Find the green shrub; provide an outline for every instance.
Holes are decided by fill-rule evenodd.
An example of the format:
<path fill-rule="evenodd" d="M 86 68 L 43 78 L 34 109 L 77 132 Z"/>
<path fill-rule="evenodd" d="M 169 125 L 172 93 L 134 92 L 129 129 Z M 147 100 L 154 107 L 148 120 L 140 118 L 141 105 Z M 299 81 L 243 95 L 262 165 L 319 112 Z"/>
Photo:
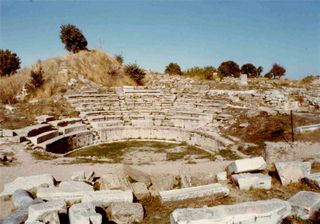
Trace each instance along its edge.
<path fill-rule="evenodd" d="M 4 50 L 0 49 L 0 76 L 8 76 L 16 72 L 20 67 L 20 58 L 14 53 L 8 50 Z"/>
<path fill-rule="evenodd" d="M 213 67 L 211 66 L 207 66 L 202 68 L 200 67 L 194 67 L 187 70 L 184 74 L 186 76 L 191 77 L 202 80 L 211 80 L 215 77 L 213 76 L 216 71 L 217 70 Z"/>
<path fill-rule="evenodd" d="M 76 26 L 69 24 L 65 25 L 62 25 L 60 28 L 60 38 L 63 44 L 64 42 L 65 46 L 65 49 L 71 52 L 76 53 L 80 51 L 81 50 L 87 50 L 87 44 L 88 44 L 86 39 L 82 33 Z"/>
<path fill-rule="evenodd" d="M 165 72 L 166 74 L 173 75 L 182 75 L 182 72 L 180 66 L 176 63 L 171 63 L 166 67 Z"/>
<path fill-rule="evenodd" d="M 136 64 L 128 64 L 130 65 L 126 65 L 124 69 L 125 74 L 127 75 L 132 79 L 139 85 L 143 85 L 143 80 L 146 74 L 145 71 Z"/>

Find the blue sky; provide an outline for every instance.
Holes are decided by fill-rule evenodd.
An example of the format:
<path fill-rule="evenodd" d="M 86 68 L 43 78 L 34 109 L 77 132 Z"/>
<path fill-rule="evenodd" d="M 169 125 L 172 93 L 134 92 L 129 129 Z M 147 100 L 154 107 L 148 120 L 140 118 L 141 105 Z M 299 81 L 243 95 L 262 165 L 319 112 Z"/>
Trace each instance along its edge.
<path fill-rule="evenodd" d="M 289 78 L 300 78 L 309 74 L 320 74 L 320 1 L 258 1 L 254 0 L 214 1 L 184 1 L 164 0 L 154 1 L 150 0 L 112 1 L 57 1 L 34 0 L 30 1 L 1 0 L 0 27 L 0 49 L 11 49 L 21 57 L 23 67 L 34 64 L 37 60 L 67 54 L 59 38 L 59 28 L 61 24 L 73 24 L 80 28 L 88 40 L 89 48 L 101 48 L 111 55 L 122 54 L 125 59 L 125 63 L 137 63 L 148 70 L 163 71 L 166 65 L 171 62 L 178 62 L 184 70 L 193 66 L 211 65 L 218 67 L 222 61 L 233 60 L 240 65 L 250 62 L 258 66 L 263 66 L 266 73 L 274 62 L 279 63 L 285 67 Z"/>

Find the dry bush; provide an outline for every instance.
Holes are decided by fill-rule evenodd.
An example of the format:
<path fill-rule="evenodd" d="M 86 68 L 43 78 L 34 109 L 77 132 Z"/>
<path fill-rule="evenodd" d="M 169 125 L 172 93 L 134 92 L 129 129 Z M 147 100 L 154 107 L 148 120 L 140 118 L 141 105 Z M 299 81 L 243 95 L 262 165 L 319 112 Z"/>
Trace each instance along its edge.
<path fill-rule="evenodd" d="M 0 102 L 6 104 L 11 104 L 16 102 L 15 96 L 20 93 L 20 92 L 27 81 L 28 81 L 29 77 L 28 75 L 22 74 L 15 74 L 9 77 L 1 77 L 0 80 Z"/>
<path fill-rule="evenodd" d="M 58 93 L 64 93 L 68 87 L 67 83 L 72 78 L 76 79 L 81 75 L 85 78 L 94 82 L 109 86 L 135 85 L 134 81 L 124 74 L 123 67 L 116 59 L 99 50 L 93 50 L 91 51 L 81 51 L 75 54 L 69 54 L 65 56 L 52 58 L 41 61 L 41 65 L 43 69 L 45 82 L 43 86 L 31 93 L 31 97 L 44 98 L 50 97 Z M 9 77 L 0 77 L 0 103 L 15 103 L 15 96 L 21 91 L 23 87 L 30 79 L 30 72 L 37 67 L 35 65 L 22 69 L 16 74 Z"/>

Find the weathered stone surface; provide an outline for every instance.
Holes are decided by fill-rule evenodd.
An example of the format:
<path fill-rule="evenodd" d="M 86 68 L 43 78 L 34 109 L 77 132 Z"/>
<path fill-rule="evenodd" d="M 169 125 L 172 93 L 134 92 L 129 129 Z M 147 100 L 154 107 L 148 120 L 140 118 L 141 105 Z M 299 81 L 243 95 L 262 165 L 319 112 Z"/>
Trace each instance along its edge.
<path fill-rule="evenodd" d="M 292 183 L 295 183 L 300 181 L 301 179 L 310 174 L 311 168 L 311 162 L 289 161 L 291 162 L 279 162 L 274 164 L 276 168 L 282 184 L 285 185 Z"/>
<path fill-rule="evenodd" d="M 26 222 L 26 224 L 30 224 L 35 222 L 44 220 L 46 217 L 52 213 L 67 213 L 67 211 L 66 204 L 64 200 L 59 200 L 55 201 L 51 201 L 43 203 L 32 205 L 29 207 L 28 214 L 28 218 Z"/>
<path fill-rule="evenodd" d="M 111 202 L 132 202 L 133 200 L 133 196 L 132 191 L 126 190 L 127 191 L 115 190 L 103 190 L 101 191 L 97 191 L 85 194 L 82 200 L 83 203 L 87 202 L 91 202 L 95 204 L 97 206 L 103 206 L 107 207 Z"/>
<path fill-rule="evenodd" d="M 220 172 L 216 174 L 216 178 L 218 182 L 221 181 L 226 181 L 227 179 L 227 172 L 223 171 L 224 172 Z"/>
<path fill-rule="evenodd" d="M 290 205 L 288 202 L 277 199 L 271 199 L 271 200 L 248 202 L 238 204 L 230 205 L 224 205 L 207 208 L 193 208 L 177 209 L 170 215 L 171 224 L 201 224 L 210 223 L 229 224 L 233 223 L 250 224 L 256 223 L 257 224 L 276 224 L 280 223 L 282 219 L 290 215 L 291 209 Z"/>
<path fill-rule="evenodd" d="M 134 203 L 119 202 L 115 203 L 111 203 L 111 205 L 106 209 L 107 215 L 109 220 L 113 221 L 118 224 L 126 224 L 137 223 L 142 221 L 144 216 L 144 211 L 142 205 L 138 203 Z"/>
<path fill-rule="evenodd" d="M 214 184 L 212 184 L 193 187 L 187 188 L 177 189 L 166 191 L 161 191 L 159 192 L 160 196 L 162 202 L 175 201 L 183 200 L 188 199 L 192 199 L 207 196 L 214 196 L 218 197 L 227 196 L 229 193 L 229 189 L 226 187 L 218 183 Z"/>
<path fill-rule="evenodd" d="M 235 173 L 240 173 L 254 171 L 258 171 L 263 170 L 265 169 L 267 165 L 263 157 L 253 157 L 255 158 L 242 159 L 236 160 L 230 164 L 227 168 L 228 173 L 232 174 Z"/>
<path fill-rule="evenodd" d="M 113 174 L 109 173 L 111 174 L 106 174 L 101 177 L 100 180 L 100 189 L 107 190 L 126 190 L 130 189 L 130 184 L 126 177 L 121 175 Z"/>
<path fill-rule="evenodd" d="M 68 213 L 70 224 L 101 224 L 102 222 L 102 218 L 101 214 L 97 213 L 96 214 L 95 207 L 92 203 L 82 203 L 78 204 L 73 204 L 69 210 L 69 215 Z"/>
<path fill-rule="evenodd" d="M 12 202 L 14 206 L 16 209 L 21 208 L 27 207 L 33 203 L 33 199 L 27 191 L 22 189 L 19 189 L 15 191 L 12 196 Z"/>
<path fill-rule="evenodd" d="M 23 223 L 27 220 L 28 216 L 28 208 L 23 208 L 15 211 L 8 216 L 3 219 L 0 219 L 0 223 L 3 224 L 18 224 Z"/>
<path fill-rule="evenodd" d="M 76 171 L 72 173 L 71 179 L 74 181 L 81 181 L 85 179 L 85 171 L 81 170 L 82 171 Z"/>
<path fill-rule="evenodd" d="M 141 200 L 149 197 L 150 195 L 150 193 L 148 189 L 147 188 L 146 184 L 142 182 L 136 182 L 131 185 L 132 187 L 133 193 L 138 200 Z"/>
<path fill-rule="evenodd" d="M 241 173 L 243 174 L 238 174 L 232 175 L 232 178 L 235 183 L 239 186 L 240 190 L 248 190 L 252 188 L 265 189 L 270 189 L 271 187 L 271 177 L 267 175 L 259 174 Z"/>
<path fill-rule="evenodd" d="M 310 174 L 305 176 L 305 180 L 309 185 L 314 186 L 318 188 L 320 188 L 320 173 L 312 173 L 314 174 Z"/>
<path fill-rule="evenodd" d="M 44 132 L 40 134 L 33 137 L 29 137 L 29 140 L 35 145 L 43 142 L 58 136 L 59 134 L 60 133 L 56 130 L 51 130 L 53 131 Z"/>
<path fill-rule="evenodd" d="M 152 185 L 151 184 L 151 182 L 150 175 L 131 166 L 124 165 L 123 169 L 124 169 L 125 174 L 129 176 L 132 179 L 138 182 L 143 182 L 148 186 Z"/>
<path fill-rule="evenodd" d="M 151 180 L 153 188 L 157 191 L 163 191 L 170 190 L 174 188 L 174 186 L 179 184 L 179 181 L 176 176 L 168 174 L 164 175 L 153 175 L 151 176 Z"/>
<path fill-rule="evenodd" d="M 12 195 L 16 190 L 21 189 L 28 190 L 42 186 L 50 187 L 54 186 L 54 179 L 52 175 L 48 174 L 43 174 L 41 175 L 36 175 L 32 176 L 20 177 L 16 178 L 13 182 L 8 183 L 4 185 L 4 190 L 0 195 L 3 196 Z"/>
<path fill-rule="evenodd" d="M 63 199 L 68 202 L 71 203 L 79 201 L 83 198 L 86 193 L 94 192 L 92 186 L 82 182 L 74 181 L 62 181 L 58 187 L 44 188 L 39 188 L 37 193 L 37 197 L 47 200 L 59 200 Z"/>
<path fill-rule="evenodd" d="M 302 218 L 303 219 L 307 219 L 314 218 L 315 212 L 320 209 L 320 193 L 313 192 L 307 191 L 300 191 L 289 199 L 288 201 L 291 205 L 292 209 L 292 214 L 294 214 Z"/>

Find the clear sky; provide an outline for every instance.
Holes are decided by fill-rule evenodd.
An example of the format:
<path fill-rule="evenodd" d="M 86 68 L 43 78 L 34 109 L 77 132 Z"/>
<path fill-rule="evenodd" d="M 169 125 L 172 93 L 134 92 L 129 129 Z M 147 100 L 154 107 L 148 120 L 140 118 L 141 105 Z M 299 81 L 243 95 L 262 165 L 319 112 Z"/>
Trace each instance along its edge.
<path fill-rule="evenodd" d="M 297 1 L 264 1 L 250 0 L 218 1 L 149 0 L 113 1 L 64 1 L 26 0 L 22 1 L 8 0 L 1 0 L 1 20 L 0 48 L 15 51 L 21 59 L 23 67 L 34 64 L 37 60 L 67 54 L 59 38 L 59 28 L 61 24 L 73 24 L 80 28 L 87 39 L 89 44 L 89 48 L 101 48 L 111 55 L 122 54 L 125 59 L 125 63 L 136 63 L 147 69 L 162 71 L 169 62 L 178 62 L 184 70 L 193 66 L 211 65 L 218 67 L 224 60 L 235 60 L 240 66 L 248 62 L 265 67 L 263 72 L 267 72 L 273 63 L 279 63 L 285 67 L 289 78 L 300 78 L 309 74 L 320 74 L 320 1 L 301 0 Z"/>

